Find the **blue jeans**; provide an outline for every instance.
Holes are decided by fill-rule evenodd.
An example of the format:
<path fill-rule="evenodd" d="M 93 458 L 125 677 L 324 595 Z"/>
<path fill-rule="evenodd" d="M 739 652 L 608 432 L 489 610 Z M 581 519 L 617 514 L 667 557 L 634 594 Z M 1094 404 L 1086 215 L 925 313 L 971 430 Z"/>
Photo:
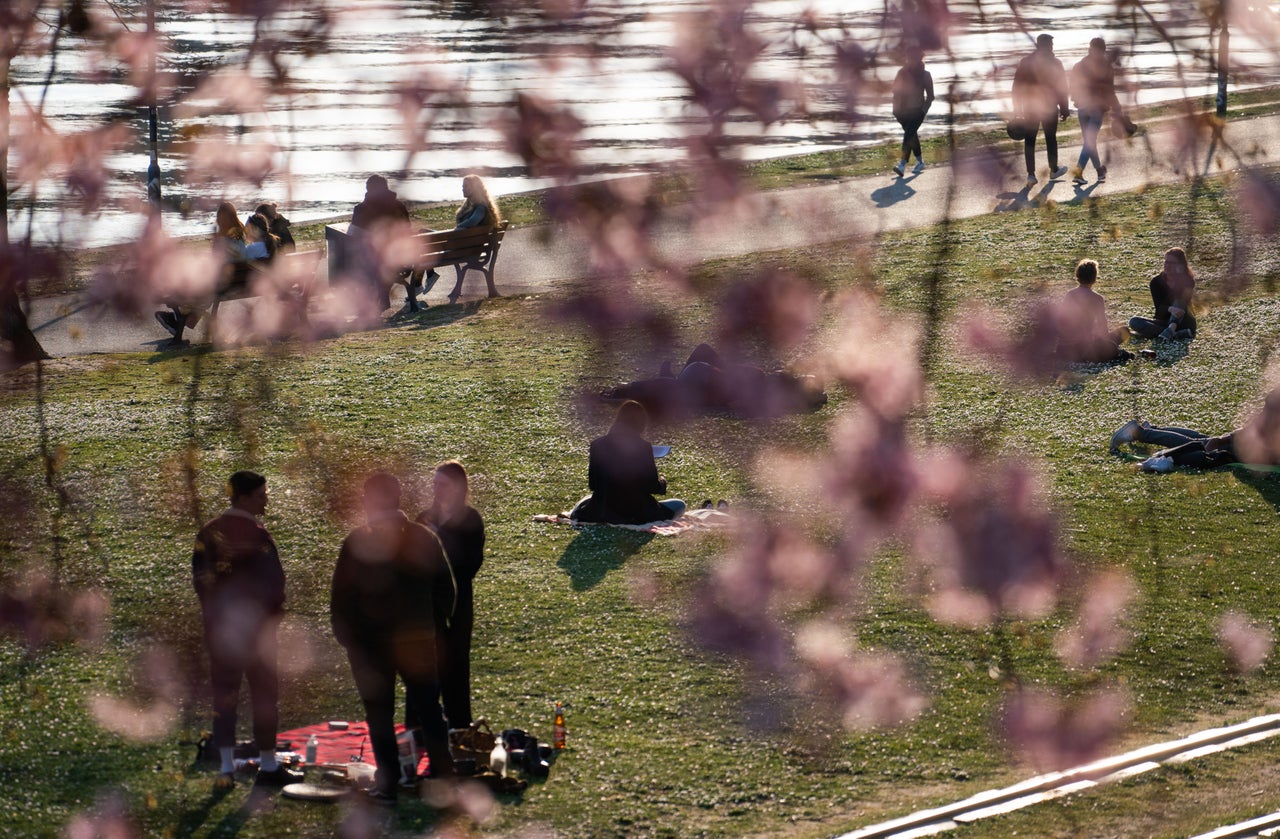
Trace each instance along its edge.
<path fill-rule="evenodd" d="M 1082 171 L 1087 163 L 1091 161 L 1099 174 L 1103 169 L 1098 150 L 1098 134 L 1103 122 L 1105 112 L 1082 109 L 1077 110 L 1082 132 L 1083 146 L 1077 165 Z"/>

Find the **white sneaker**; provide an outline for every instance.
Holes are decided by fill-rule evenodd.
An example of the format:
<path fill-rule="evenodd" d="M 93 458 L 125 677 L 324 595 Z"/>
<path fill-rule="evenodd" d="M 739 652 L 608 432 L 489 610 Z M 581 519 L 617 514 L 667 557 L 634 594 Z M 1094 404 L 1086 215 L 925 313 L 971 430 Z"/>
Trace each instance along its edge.
<path fill-rule="evenodd" d="M 923 172 L 926 168 L 926 164 L 921 160 L 917 162 L 912 171 L 917 174 Z"/>
<path fill-rule="evenodd" d="M 905 173 L 905 161 L 900 161 L 892 167 L 892 171 L 899 177 L 903 177 Z"/>
<path fill-rule="evenodd" d="M 1056 179 L 1062 177 L 1069 171 L 1067 166 L 1059 166 L 1051 172 L 1050 179 Z"/>
<path fill-rule="evenodd" d="M 1082 174 L 1076 176 L 1072 178 L 1072 183 L 1077 186 L 1081 186 L 1087 184 L 1087 180 Z"/>
<path fill-rule="evenodd" d="M 1025 183 L 1027 186 L 1031 186 L 1037 183 L 1038 181 L 1037 177 L 1033 174 L 1028 174 L 1026 178 Z"/>
<path fill-rule="evenodd" d="M 1173 458 L 1168 456 L 1155 455 L 1142 462 L 1139 467 L 1146 472 L 1167 473 L 1174 471 L 1175 465 Z"/>

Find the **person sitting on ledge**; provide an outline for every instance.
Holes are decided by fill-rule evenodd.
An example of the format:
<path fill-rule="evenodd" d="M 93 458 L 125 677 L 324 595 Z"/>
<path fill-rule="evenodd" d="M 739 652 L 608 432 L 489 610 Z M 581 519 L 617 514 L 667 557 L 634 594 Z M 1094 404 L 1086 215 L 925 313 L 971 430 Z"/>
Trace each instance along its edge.
<path fill-rule="evenodd" d="M 616 524 L 643 524 L 674 519 L 684 513 L 687 504 L 679 499 L 654 500 L 653 493 L 666 493 L 667 483 L 658 473 L 651 444 L 643 437 L 648 421 L 647 411 L 639 402 L 627 400 L 622 404 L 608 433 L 592 441 L 589 450 L 588 481 L 591 494 L 580 501 L 569 514 L 574 521 Z"/>
<path fill-rule="evenodd" d="M 634 400 L 640 402 L 652 416 L 663 420 L 714 412 L 725 412 L 748 418 L 770 418 L 792 413 L 810 412 L 827 403 L 827 396 L 814 376 L 799 376 L 783 371 L 769 373 L 754 365 L 726 362 L 714 348 L 703 342 L 693 350 L 678 375 L 673 373 L 669 362 L 664 363 L 658 378 L 636 380 L 605 390 L 600 397 L 605 401 Z"/>

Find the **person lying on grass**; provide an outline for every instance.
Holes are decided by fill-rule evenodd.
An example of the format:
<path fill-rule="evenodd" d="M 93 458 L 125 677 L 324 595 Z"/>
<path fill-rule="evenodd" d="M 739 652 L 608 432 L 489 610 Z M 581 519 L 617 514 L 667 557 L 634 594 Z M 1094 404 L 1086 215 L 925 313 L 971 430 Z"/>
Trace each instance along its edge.
<path fill-rule="evenodd" d="M 574 521 L 616 524 L 643 524 L 674 519 L 683 514 L 687 505 L 680 499 L 654 500 L 653 493 L 666 493 L 666 480 L 659 475 L 655 464 L 653 446 L 643 437 L 648 421 L 647 411 L 639 402 L 629 400 L 622 403 L 608 433 L 592 441 L 589 450 L 588 482 L 591 494 L 581 500 L 569 514 Z"/>
<path fill-rule="evenodd" d="M 728 362 L 712 347 L 704 343 L 693 350 L 678 375 L 672 372 L 669 362 L 664 363 L 658 378 L 636 380 L 605 390 L 600 397 L 609 402 L 633 400 L 641 403 L 652 418 L 668 420 L 710 413 L 725 412 L 746 418 L 767 418 L 816 410 L 827 402 L 827 396 L 814 376 L 797 376 L 785 371 L 768 373 L 752 365 Z"/>
<path fill-rule="evenodd" d="M 1268 395 L 1262 411 L 1247 424 L 1222 435 L 1212 436 L 1186 428 L 1153 426 L 1148 423 L 1131 419 L 1112 435 L 1110 446 L 1112 452 L 1120 453 L 1122 444 L 1142 443 L 1164 447 L 1141 462 L 1140 469 L 1150 472 L 1169 472 L 1181 467 L 1204 469 L 1212 469 L 1239 463 L 1255 466 L 1280 467 L 1280 388 Z"/>

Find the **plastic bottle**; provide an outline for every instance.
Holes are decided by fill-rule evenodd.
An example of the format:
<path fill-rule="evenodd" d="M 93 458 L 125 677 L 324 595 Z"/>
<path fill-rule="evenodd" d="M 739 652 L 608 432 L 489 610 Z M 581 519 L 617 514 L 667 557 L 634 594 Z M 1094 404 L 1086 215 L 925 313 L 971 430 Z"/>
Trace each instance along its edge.
<path fill-rule="evenodd" d="M 562 703 L 557 701 L 555 704 L 555 709 L 553 725 L 553 745 L 555 749 L 560 750 L 566 747 L 567 730 L 565 722 L 564 711 Z"/>
<path fill-rule="evenodd" d="M 317 762 L 318 738 L 314 733 L 307 741 L 305 751 L 305 762 L 307 769 L 315 766 Z"/>
<path fill-rule="evenodd" d="M 508 755 L 501 738 L 498 738 L 490 754 L 489 759 L 490 769 L 500 777 L 506 777 L 507 773 Z"/>

